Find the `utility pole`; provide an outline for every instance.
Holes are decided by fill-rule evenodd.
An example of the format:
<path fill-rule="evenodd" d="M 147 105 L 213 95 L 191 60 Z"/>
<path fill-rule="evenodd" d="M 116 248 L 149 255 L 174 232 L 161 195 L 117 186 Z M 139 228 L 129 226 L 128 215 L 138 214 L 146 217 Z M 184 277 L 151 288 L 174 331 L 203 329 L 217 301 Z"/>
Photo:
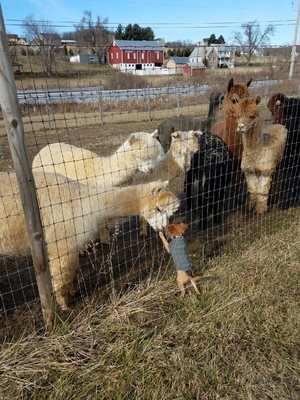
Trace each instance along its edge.
<path fill-rule="evenodd" d="M 289 74 L 289 79 L 291 79 L 293 75 L 293 72 L 296 54 L 296 50 L 298 33 L 299 20 L 300 12 L 300 0 L 298 0 L 298 7 L 296 19 L 294 34 L 294 38 L 292 50 L 291 55 L 291 60 Z"/>

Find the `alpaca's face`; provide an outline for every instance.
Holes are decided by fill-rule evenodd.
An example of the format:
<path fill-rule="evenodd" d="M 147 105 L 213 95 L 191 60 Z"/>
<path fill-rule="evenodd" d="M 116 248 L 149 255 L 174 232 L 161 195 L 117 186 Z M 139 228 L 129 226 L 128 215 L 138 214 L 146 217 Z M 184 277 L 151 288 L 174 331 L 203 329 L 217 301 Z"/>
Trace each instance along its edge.
<path fill-rule="evenodd" d="M 258 125 L 259 121 L 259 109 L 258 105 L 260 101 L 260 97 L 255 98 L 246 98 L 239 103 L 236 109 L 237 125 L 237 131 L 241 134 L 253 129 Z"/>
<path fill-rule="evenodd" d="M 274 123 L 278 123 L 280 124 L 284 123 L 284 115 L 283 108 L 288 102 L 288 98 L 283 94 L 279 93 L 274 95 L 268 100 L 267 106 L 269 109 L 272 115 L 272 120 Z"/>
<path fill-rule="evenodd" d="M 163 148 L 157 138 L 155 133 L 150 134 L 146 132 L 138 132 L 132 134 L 128 140 L 129 150 L 132 156 L 135 160 L 137 164 L 137 168 L 143 173 L 147 173 L 154 169 L 158 163 L 162 161 L 165 157 L 165 154 Z"/>
<path fill-rule="evenodd" d="M 225 103 L 225 107 L 226 113 L 231 115 L 235 118 L 237 110 L 239 104 L 244 98 L 249 97 L 249 90 L 247 85 L 243 84 L 236 84 L 231 87 L 226 96 Z"/>
<path fill-rule="evenodd" d="M 172 134 L 172 140 L 169 152 L 170 151 L 174 159 L 183 171 L 188 171 L 190 167 L 193 154 L 199 151 L 199 143 L 198 139 L 202 132 L 198 131 L 190 131 L 186 132 L 178 131 L 173 133 Z"/>
<path fill-rule="evenodd" d="M 176 212 L 179 207 L 180 203 L 177 197 L 173 193 L 168 191 L 162 190 L 156 194 L 145 197 L 142 208 L 141 216 L 143 216 L 154 230 L 159 231 L 163 230 L 168 224 L 169 218 Z"/>

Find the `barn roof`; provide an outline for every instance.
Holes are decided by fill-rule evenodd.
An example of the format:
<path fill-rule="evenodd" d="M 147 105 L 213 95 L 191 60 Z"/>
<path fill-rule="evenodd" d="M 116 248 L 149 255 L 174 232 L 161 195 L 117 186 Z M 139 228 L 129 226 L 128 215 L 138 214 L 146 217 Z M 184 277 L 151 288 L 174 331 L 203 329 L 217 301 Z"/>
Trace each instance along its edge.
<path fill-rule="evenodd" d="M 134 50 L 138 49 L 151 50 L 156 50 L 163 51 L 163 49 L 161 45 L 156 41 L 152 41 L 140 40 L 142 41 L 134 40 L 114 40 L 114 43 L 119 47 L 124 50 Z"/>
<path fill-rule="evenodd" d="M 185 65 L 187 62 L 188 64 L 189 58 L 187 57 L 173 56 L 169 58 L 176 64 L 181 64 Z"/>

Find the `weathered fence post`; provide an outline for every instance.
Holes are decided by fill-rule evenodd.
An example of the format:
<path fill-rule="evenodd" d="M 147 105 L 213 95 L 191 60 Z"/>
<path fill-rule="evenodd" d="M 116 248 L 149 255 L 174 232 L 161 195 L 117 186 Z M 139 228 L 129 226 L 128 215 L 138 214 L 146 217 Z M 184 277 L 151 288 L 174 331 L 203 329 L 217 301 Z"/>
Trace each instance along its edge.
<path fill-rule="evenodd" d="M 19 188 L 20 195 L 26 220 L 32 255 L 45 325 L 47 330 L 51 330 L 53 325 L 55 312 L 55 303 L 53 299 L 52 291 L 51 278 L 47 262 L 46 249 L 36 193 L 34 180 L 25 142 L 25 138 L 23 124 L 18 102 L 16 85 L 12 69 L 6 33 L 1 4 L 0 7 L 0 103 L 6 128 L 11 153 Z"/>

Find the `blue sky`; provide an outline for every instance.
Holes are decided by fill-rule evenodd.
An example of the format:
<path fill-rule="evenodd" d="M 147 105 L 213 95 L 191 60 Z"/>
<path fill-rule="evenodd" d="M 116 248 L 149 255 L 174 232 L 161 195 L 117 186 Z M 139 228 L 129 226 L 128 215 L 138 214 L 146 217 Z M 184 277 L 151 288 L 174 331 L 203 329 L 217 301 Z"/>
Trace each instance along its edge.
<path fill-rule="evenodd" d="M 36 19 L 47 19 L 57 25 L 66 25 L 55 28 L 59 32 L 72 30 L 73 23 L 78 22 L 82 16 L 84 10 L 91 10 L 95 18 L 98 14 L 101 18 L 108 18 L 110 27 L 114 29 L 120 23 L 125 26 L 130 23 L 137 23 L 142 27 L 151 26 L 154 31 L 156 37 L 163 37 L 166 41 L 181 40 L 189 40 L 194 43 L 214 32 L 218 37 L 221 33 L 229 43 L 233 32 L 241 30 L 240 25 L 245 22 L 257 20 L 262 28 L 272 21 L 276 28 L 275 34 L 271 39 L 270 44 L 275 45 L 291 44 L 293 40 L 295 19 L 297 10 L 297 1 L 283 0 L 188 0 L 179 1 L 173 0 L 39 0 L 3 0 L 1 3 L 8 33 L 23 34 L 22 27 L 11 25 L 20 23 L 12 20 L 22 20 L 30 14 L 34 14 Z"/>

